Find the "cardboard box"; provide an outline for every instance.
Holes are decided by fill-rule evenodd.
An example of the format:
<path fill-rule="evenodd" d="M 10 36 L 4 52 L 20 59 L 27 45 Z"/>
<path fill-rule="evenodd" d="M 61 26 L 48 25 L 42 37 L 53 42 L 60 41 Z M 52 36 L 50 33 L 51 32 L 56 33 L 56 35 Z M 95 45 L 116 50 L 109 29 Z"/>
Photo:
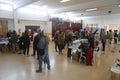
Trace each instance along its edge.
<path fill-rule="evenodd" d="M 79 61 L 79 57 L 78 54 L 73 54 L 72 56 L 72 60 L 77 61 Z"/>

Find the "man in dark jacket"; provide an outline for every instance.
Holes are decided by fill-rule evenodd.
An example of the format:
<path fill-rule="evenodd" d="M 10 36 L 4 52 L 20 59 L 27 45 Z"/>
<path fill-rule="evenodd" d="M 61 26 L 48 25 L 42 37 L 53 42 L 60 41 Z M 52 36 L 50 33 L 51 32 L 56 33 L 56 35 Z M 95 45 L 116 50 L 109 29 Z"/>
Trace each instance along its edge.
<path fill-rule="evenodd" d="M 25 56 L 26 54 L 26 52 L 28 57 L 29 53 L 29 49 L 30 43 L 30 39 L 27 31 L 26 30 L 23 36 L 24 49 L 23 52 Z"/>
<path fill-rule="evenodd" d="M 89 48 L 93 48 L 94 50 L 94 37 L 96 33 L 98 30 L 96 28 L 96 30 L 93 34 L 92 31 L 90 32 L 88 40 L 90 46 L 89 47 Z"/>
<path fill-rule="evenodd" d="M 39 34 L 35 31 L 34 30 L 33 37 L 33 52 L 32 56 L 35 56 L 37 51 L 37 50 L 36 46 L 38 45 L 36 45 L 38 41 L 37 42 L 38 38 L 37 40 L 35 39 L 39 37 L 37 35 Z M 36 36 L 37 36 L 37 37 L 36 38 Z"/>
<path fill-rule="evenodd" d="M 39 41 L 39 37 L 40 39 L 39 34 L 35 36 L 33 43 L 34 51 L 33 56 L 35 56 L 36 54 L 35 53 L 37 52 L 37 60 L 39 57 L 38 50 L 37 49 L 37 45 Z"/>
<path fill-rule="evenodd" d="M 39 35 L 40 37 L 38 41 L 37 47 L 39 56 L 39 69 L 35 71 L 38 72 L 42 72 L 42 62 L 46 60 L 48 70 L 50 70 L 50 63 L 48 51 L 48 42 L 49 44 L 48 39 L 45 35 L 44 37 L 44 32 L 43 32 Z"/>

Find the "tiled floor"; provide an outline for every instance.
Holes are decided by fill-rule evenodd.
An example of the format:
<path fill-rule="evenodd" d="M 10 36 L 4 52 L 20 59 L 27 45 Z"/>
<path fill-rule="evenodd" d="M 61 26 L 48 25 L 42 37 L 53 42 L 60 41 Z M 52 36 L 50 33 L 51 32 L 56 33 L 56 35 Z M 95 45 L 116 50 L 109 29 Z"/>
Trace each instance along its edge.
<path fill-rule="evenodd" d="M 110 80 L 110 74 L 109 67 L 114 63 L 116 58 L 119 57 L 120 59 L 120 52 L 119 54 L 118 50 L 114 50 L 117 52 L 113 53 L 112 54 L 110 47 L 107 45 L 105 54 L 100 54 L 102 53 L 101 51 L 97 54 L 99 54 L 96 60 L 93 64 L 93 66 L 87 66 L 83 64 L 77 62 L 67 58 L 67 49 L 63 51 L 64 53 L 63 55 L 59 55 L 59 54 L 55 52 L 54 48 L 54 44 L 52 43 L 51 42 L 49 47 L 50 47 L 49 51 L 51 64 L 51 70 L 47 70 L 46 65 L 44 65 L 43 72 L 41 73 L 36 73 L 35 71 L 38 67 L 38 63 L 36 59 L 32 56 L 27 57 L 23 55 L 20 55 L 16 53 L 12 53 L 8 52 L 0 53 L 0 80 Z M 32 54 L 32 50 L 31 48 L 30 54 Z M 116 48 L 120 48 L 120 45 L 119 47 Z"/>

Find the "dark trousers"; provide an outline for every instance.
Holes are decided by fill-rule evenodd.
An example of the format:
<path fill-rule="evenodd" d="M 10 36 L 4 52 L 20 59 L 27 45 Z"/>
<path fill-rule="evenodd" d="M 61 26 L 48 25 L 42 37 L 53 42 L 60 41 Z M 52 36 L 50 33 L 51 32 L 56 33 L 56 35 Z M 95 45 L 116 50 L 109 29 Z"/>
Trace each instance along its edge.
<path fill-rule="evenodd" d="M 117 38 L 114 38 L 114 43 L 117 44 Z"/>
<path fill-rule="evenodd" d="M 59 44 L 58 46 L 59 52 L 61 52 L 62 54 L 62 50 L 64 45 L 63 44 Z"/>
<path fill-rule="evenodd" d="M 57 42 L 56 44 L 55 42 L 55 49 L 57 53 L 58 46 Z"/>
<path fill-rule="evenodd" d="M 26 52 L 28 57 L 29 53 L 29 45 L 24 45 L 24 51 L 23 52 L 25 56 L 26 54 Z"/>
<path fill-rule="evenodd" d="M 33 47 L 33 56 L 35 56 L 37 51 L 36 47 L 34 45 Z"/>
<path fill-rule="evenodd" d="M 102 42 L 102 51 L 105 51 L 105 42 Z"/>
<path fill-rule="evenodd" d="M 71 56 L 71 50 L 73 49 L 69 48 L 68 47 L 67 57 L 70 58 Z"/>

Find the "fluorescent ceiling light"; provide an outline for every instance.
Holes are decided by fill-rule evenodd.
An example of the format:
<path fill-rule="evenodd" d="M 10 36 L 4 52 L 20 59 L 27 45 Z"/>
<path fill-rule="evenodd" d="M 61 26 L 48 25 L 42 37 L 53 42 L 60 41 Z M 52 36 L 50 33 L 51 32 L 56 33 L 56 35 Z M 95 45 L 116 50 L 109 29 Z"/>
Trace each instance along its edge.
<path fill-rule="evenodd" d="M 85 10 L 86 11 L 93 11 L 97 10 L 97 8 L 94 8 Z"/>
<path fill-rule="evenodd" d="M 18 12 L 22 13 L 33 14 L 43 15 L 47 15 L 47 11 L 39 10 L 29 8 L 25 7 L 26 8 L 22 8 L 18 9 Z"/>
<path fill-rule="evenodd" d="M 117 6 L 120 7 L 120 5 Z"/>
<path fill-rule="evenodd" d="M 62 0 L 59 2 L 63 2 L 61 3 L 66 2 L 71 1 L 69 0 Z"/>
<path fill-rule="evenodd" d="M 74 12 L 66 12 L 66 14 L 72 14 Z"/>
<path fill-rule="evenodd" d="M 47 5 L 41 6 L 33 5 L 29 5 L 26 7 L 33 9 L 43 10 L 47 10 L 48 5 L 47 7 Z"/>
<path fill-rule="evenodd" d="M 45 10 L 47 10 L 48 6 L 46 5 L 42 6 L 41 5 L 40 9 Z"/>
<path fill-rule="evenodd" d="M 49 6 L 45 5 L 40 8 L 47 8 Z"/>
<path fill-rule="evenodd" d="M 10 5 L 4 4 L 0 4 L 0 9 L 8 11 L 12 11 L 12 6 Z"/>

